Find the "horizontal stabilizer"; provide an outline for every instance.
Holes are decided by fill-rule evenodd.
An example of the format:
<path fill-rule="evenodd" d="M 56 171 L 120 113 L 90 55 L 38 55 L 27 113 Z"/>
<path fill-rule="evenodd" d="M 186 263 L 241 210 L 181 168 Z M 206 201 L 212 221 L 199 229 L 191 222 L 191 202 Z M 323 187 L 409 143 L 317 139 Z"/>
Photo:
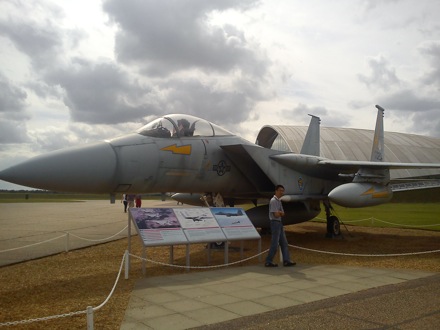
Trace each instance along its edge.
<path fill-rule="evenodd" d="M 393 192 L 407 191 L 410 190 L 426 189 L 431 188 L 440 188 L 440 180 L 426 180 L 424 181 L 407 182 L 401 183 L 396 183 L 390 184 L 390 186 Z"/>
<path fill-rule="evenodd" d="M 361 168 L 382 169 L 419 169 L 436 168 L 440 168 L 440 163 L 406 163 L 384 162 L 358 161 L 343 161 L 337 160 L 323 159 L 318 162 L 318 165 L 326 167 L 333 167 L 342 169 L 346 169 L 352 170 Z"/>

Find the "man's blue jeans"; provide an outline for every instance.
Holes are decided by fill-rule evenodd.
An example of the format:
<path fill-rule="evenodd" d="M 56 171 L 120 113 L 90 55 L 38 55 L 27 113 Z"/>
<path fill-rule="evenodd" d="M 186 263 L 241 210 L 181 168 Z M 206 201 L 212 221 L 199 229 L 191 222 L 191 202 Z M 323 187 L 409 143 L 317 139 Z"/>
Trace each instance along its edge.
<path fill-rule="evenodd" d="M 269 262 L 273 262 L 273 259 L 278 249 L 280 245 L 283 258 L 283 262 L 290 262 L 290 255 L 288 247 L 288 243 L 285 234 L 283 225 L 281 221 L 270 220 L 270 226 L 272 235 L 270 248 L 266 259 L 266 263 Z"/>

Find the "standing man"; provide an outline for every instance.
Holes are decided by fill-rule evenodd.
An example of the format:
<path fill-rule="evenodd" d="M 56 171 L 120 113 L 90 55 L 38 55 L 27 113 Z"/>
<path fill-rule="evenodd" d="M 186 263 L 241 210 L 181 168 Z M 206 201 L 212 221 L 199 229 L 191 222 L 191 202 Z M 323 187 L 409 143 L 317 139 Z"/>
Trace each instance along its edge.
<path fill-rule="evenodd" d="M 269 214 L 271 233 L 272 235 L 270 248 L 266 260 L 265 267 L 278 267 L 278 265 L 273 263 L 273 259 L 276 253 L 279 245 L 280 246 L 283 258 L 283 265 L 286 267 L 294 266 L 297 263 L 291 261 L 288 247 L 288 243 L 286 237 L 282 221 L 282 218 L 285 214 L 283 208 L 282 203 L 280 199 L 284 194 L 284 187 L 281 185 L 277 185 L 275 188 L 275 194 L 270 201 L 269 206 Z"/>
<path fill-rule="evenodd" d="M 128 204 L 127 196 L 126 194 L 122 194 L 122 198 L 121 202 L 123 202 L 124 206 L 124 210 L 125 214 L 127 212 L 127 208 Z"/>

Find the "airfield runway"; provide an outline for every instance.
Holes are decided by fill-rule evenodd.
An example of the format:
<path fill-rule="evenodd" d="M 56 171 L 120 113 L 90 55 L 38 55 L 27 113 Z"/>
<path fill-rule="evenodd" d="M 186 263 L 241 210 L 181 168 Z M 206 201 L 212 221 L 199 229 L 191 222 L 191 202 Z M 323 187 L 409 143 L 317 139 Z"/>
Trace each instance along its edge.
<path fill-rule="evenodd" d="M 266 268 L 261 265 L 218 269 L 206 272 L 145 278 L 137 282 L 129 303 L 121 329 L 187 329 L 191 328 L 224 329 L 288 329 L 292 328 L 307 329 L 391 328 L 396 329 L 437 329 L 440 325 L 440 274 L 410 270 L 375 269 L 359 267 L 345 267 L 329 265 L 299 265 L 292 268 Z M 105 201 L 88 201 L 79 203 L 0 204 L 0 262 L 4 265 L 60 252 L 65 250 L 94 244 L 119 232 L 112 240 L 126 236 L 127 217 L 118 201 L 114 206 Z M 143 202 L 146 207 L 175 207 L 175 202 Z M 35 245 L 40 241 L 54 239 L 43 245 Z M 32 246 L 26 249 L 14 249 L 25 245 Z"/>

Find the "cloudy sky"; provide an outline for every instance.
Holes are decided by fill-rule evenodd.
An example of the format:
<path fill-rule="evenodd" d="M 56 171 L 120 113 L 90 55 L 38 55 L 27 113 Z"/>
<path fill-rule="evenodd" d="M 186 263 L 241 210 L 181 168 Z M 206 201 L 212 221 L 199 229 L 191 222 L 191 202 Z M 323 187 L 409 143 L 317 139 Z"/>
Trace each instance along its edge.
<path fill-rule="evenodd" d="M 0 170 L 36 155 L 57 149 L 116 136 L 130 132 L 159 116 L 171 113 L 186 113 L 202 117 L 254 141 L 260 128 L 266 124 L 308 125 L 310 113 L 320 116 L 323 126 L 363 128 L 373 129 L 376 114 L 374 104 L 381 104 L 385 109 L 386 130 L 440 137 L 440 0 L 340 0 L 336 1 L 316 0 L 307 1 L 293 0 L 160 0 L 1 0 L 0 5 Z M 0 190 L 14 187 L 0 181 Z"/>

